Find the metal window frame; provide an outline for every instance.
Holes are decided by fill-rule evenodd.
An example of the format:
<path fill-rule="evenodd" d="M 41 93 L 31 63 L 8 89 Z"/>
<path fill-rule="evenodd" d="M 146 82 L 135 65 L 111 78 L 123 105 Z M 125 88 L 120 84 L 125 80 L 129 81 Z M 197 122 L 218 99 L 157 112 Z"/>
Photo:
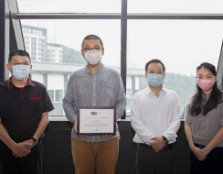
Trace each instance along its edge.
<path fill-rule="evenodd" d="M 18 7 L 17 1 L 11 0 L 0 0 L 9 2 L 9 6 L 12 16 L 13 21 L 16 40 L 18 41 L 17 43 L 19 48 L 25 47 L 23 38 L 22 34 L 22 30 L 20 22 L 21 19 L 78 19 L 120 19 L 121 25 L 121 61 L 120 65 L 121 73 L 125 89 L 126 89 L 127 62 L 127 53 L 126 55 L 127 47 L 127 23 L 128 19 L 135 19 L 139 20 L 146 19 L 151 20 L 149 19 L 156 20 L 223 20 L 223 14 L 211 14 L 201 13 L 197 14 L 189 13 L 185 14 L 181 13 L 176 13 L 172 14 L 168 13 L 151 13 L 147 14 L 143 13 L 139 14 L 131 13 L 128 14 L 127 10 L 127 6 L 128 0 L 121 0 L 121 13 L 89 13 L 85 14 L 79 13 L 18 13 Z M 217 70 L 218 72 L 217 78 L 219 84 L 222 84 L 223 70 L 223 48 L 221 48 L 220 56 L 219 57 Z M 121 118 L 125 118 L 125 114 L 124 116 Z"/>

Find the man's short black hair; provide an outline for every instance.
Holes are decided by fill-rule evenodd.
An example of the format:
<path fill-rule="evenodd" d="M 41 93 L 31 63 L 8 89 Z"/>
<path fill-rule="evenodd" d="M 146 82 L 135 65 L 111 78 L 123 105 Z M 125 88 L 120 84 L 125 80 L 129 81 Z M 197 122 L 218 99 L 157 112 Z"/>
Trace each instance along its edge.
<path fill-rule="evenodd" d="M 10 63 L 12 61 L 12 57 L 17 55 L 22 56 L 27 56 L 28 57 L 30 62 L 31 62 L 30 56 L 28 52 L 24 50 L 14 50 L 10 51 L 8 59 L 8 63 Z"/>
<path fill-rule="evenodd" d="M 154 63 L 160 63 L 162 65 L 164 73 L 166 69 L 162 61 L 158 59 L 152 59 L 146 63 L 145 68 L 145 72 L 147 72 L 149 64 Z"/>
<path fill-rule="evenodd" d="M 91 35 L 88 35 L 83 39 L 81 47 L 82 47 L 83 50 L 84 41 L 87 40 L 99 40 L 102 47 L 103 49 L 104 45 L 103 47 L 103 42 L 99 36 L 93 34 L 89 34 Z"/>

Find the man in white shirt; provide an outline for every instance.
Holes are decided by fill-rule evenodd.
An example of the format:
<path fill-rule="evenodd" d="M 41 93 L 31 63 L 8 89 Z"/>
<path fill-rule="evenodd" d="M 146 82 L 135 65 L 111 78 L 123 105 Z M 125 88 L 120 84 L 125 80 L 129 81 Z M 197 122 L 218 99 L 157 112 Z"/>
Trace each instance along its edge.
<path fill-rule="evenodd" d="M 175 91 L 170 90 L 163 87 L 163 83 L 165 75 L 165 67 L 163 63 L 158 59 L 153 59 L 146 63 L 145 68 L 145 75 L 148 81 L 148 87 L 138 92 L 133 96 L 131 110 L 131 124 L 135 132 L 135 135 L 133 141 L 137 143 L 136 166 L 137 174 L 160 173 L 173 173 L 173 167 L 174 153 L 173 148 L 176 141 L 177 136 L 177 132 L 180 126 L 180 117 L 181 113 L 179 97 Z"/>

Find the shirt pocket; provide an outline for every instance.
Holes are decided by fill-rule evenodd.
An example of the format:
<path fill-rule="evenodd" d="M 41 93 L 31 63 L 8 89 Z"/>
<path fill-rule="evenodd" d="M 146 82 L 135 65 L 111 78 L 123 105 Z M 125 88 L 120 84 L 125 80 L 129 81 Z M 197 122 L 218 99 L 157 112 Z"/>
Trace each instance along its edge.
<path fill-rule="evenodd" d="M 34 110 L 32 111 L 38 110 L 42 111 L 43 101 L 43 97 L 39 95 L 34 95 L 36 96 L 31 96 L 30 95 L 29 100 L 27 104 L 28 105 L 31 107 L 27 108 L 28 109 L 32 110 L 30 111 Z"/>
<path fill-rule="evenodd" d="M 115 104 L 116 98 L 115 88 L 114 84 L 102 82 L 100 82 L 98 88 L 97 93 L 98 91 L 98 95 L 101 101 L 99 102 L 102 104 L 104 105 L 102 106 L 113 106 Z"/>

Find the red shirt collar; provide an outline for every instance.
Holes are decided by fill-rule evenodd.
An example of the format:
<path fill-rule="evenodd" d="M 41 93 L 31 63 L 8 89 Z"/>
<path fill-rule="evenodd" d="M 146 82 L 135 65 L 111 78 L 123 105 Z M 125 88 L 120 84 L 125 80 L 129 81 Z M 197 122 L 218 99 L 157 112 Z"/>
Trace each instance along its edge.
<path fill-rule="evenodd" d="M 7 80 L 7 85 L 9 91 L 11 89 L 16 86 L 12 83 L 11 78 L 13 77 L 11 77 Z M 28 78 L 27 81 L 26 85 L 23 87 L 30 86 L 35 86 L 32 80 Z"/>

